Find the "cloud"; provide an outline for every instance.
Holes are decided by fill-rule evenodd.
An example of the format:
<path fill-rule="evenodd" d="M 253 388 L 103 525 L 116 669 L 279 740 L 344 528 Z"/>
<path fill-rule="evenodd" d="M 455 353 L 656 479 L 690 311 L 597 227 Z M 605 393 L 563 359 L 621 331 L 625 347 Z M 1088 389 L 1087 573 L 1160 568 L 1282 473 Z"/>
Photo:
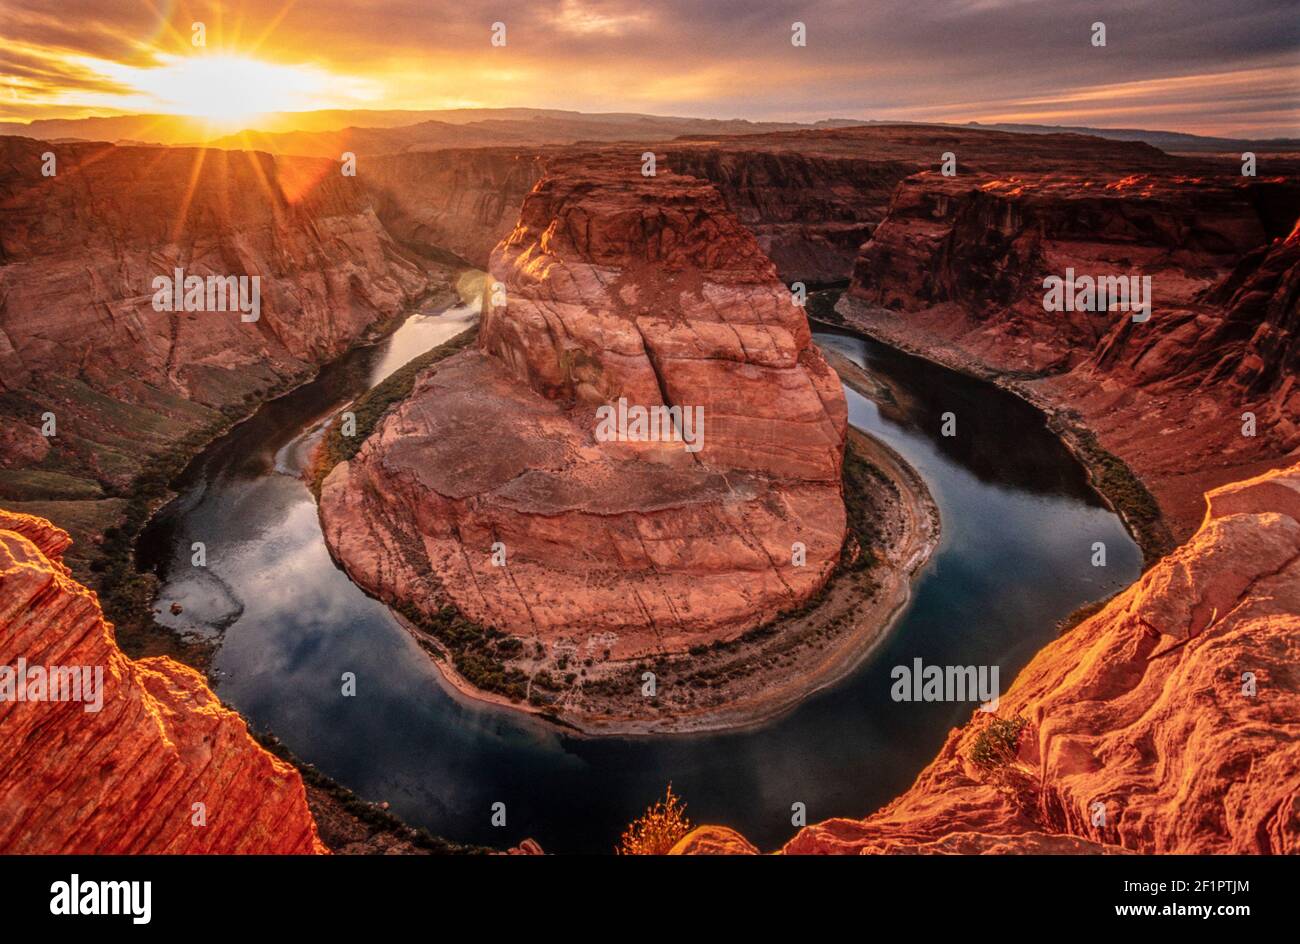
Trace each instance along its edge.
<path fill-rule="evenodd" d="M 996 114 L 1052 122 L 1161 127 L 1224 133 L 1299 134 L 1294 92 L 1300 85 L 1300 24 L 1290 0 L 1156 0 L 1138 5 L 1094 0 L 805 0 L 795 3 L 766 0 L 563 0 L 559 4 L 472 0 L 145 0 L 62 0 L 55 15 L 42 0 L 5 0 L 0 36 L 19 44 L 26 58 L 0 70 L 14 81 L 28 113 L 66 72 L 66 94 L 49 98 L 63 105 L 98 80 L 66 65 L 73 56 L 147 67 L 166 55 L 196 54 L 187 44 L 192 20 L 205 21 L 211 50 L 364 79 L 379 95 L 372 107 L 531 106 L 778 119 L 843 117 L 985 120 Z M 322 107 L 360 105 L 343 82 Z M 48 60 L 38 89 L 18 82 L 42 67 L 30 61 L 34 49 Z M 508 25 L 507 47 L 491 46 L 491 25 L 499 19 Z M 808 46 L 792 47 L 790 27 L 796 19 L 807 25 Z M 1090 45 L 1091 23 L 1107 24 L 1107 47 Z"/>

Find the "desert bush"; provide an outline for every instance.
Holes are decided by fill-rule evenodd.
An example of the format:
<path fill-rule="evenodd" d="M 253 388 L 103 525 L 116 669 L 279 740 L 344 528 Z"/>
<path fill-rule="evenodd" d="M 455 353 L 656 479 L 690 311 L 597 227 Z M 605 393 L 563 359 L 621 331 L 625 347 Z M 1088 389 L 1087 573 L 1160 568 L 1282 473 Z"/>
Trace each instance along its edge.
<path fill-rule="evenodd" d="M 616 851 L 622 855 L 665 855 L 690 830 L 691 825 L 685 814 L 685 803 L 674 793 L 670 782 L 664 798 L 651 805 L 641 817 L 633 821 L 624 832 Z"/>
<path fill-rule="evenodd" d="M 1017 716 L 1009 719 L 993 718 L 978 734 L 968 756 L 971 761 L 978 766 L 989 769 L 1004 766 L 1012 762 L 1017 756 L 1020 737 L 1027 724 L 1027 720 Z"/>

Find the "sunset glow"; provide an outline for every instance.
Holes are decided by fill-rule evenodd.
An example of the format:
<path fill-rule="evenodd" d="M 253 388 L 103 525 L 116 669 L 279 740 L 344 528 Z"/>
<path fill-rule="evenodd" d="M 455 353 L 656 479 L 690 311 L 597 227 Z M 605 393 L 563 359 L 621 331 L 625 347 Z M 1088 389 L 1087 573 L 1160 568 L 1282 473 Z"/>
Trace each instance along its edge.
<path fill-rule="evenodd" d="M 166 56 L 162 66 L 144 69 L 105 62 L 102 67 L 107 75 L 157 104 L 151 110 L 206 119 L 218 124 L 236 127 L 260 114 L 277 111 L 306 110 L 322 107 L 336 99 L 339 81 L 327 73 L 312 67 L 279 65 L 234 55 L 192 57 Z"/>
<path fill-rule="evenodd" d="M 55 8 L 43 0 L 7 0 L 0 15 L 0 121 L 124 114 L 169 114 L 271 131 L 258 114 L 319 109 L 418 109 L 531 107 L 709 117 L 807 121 L 836 117 L 888 120 L 1028 122 L 1154 128 L 1212 135 L 1286 136 L 1298 133 L 1296 35 L 1275 25 L 1294 21 L 1282 0 L 1268 0 L 1245 11 L 1225 1 L 1172 0 L 1158 11 L 1145 7 L 1112 14 L 1107 48 L 1091 47 L 1087 30 L 1099 13 L 1082 0 L 1053 3 L 956 3 L 937 0 L 863 5 L 811 0 L 794 9 L 778 3 L 672 0 L 654 6 L 627 0 L 568 0 L 553 4 L 443 2 L 378 4 L 353 0 L 146 0 L 136 3 L 66 0 Z M 789 40 L 794 19 L 807 25 L 807 48 L 795 48 Z M 489 40 L 498 21 L 508 29 L 508 43 L 494 45 Z M 204 24 L 205 46 L 193 45 L 194 24 Z"/>

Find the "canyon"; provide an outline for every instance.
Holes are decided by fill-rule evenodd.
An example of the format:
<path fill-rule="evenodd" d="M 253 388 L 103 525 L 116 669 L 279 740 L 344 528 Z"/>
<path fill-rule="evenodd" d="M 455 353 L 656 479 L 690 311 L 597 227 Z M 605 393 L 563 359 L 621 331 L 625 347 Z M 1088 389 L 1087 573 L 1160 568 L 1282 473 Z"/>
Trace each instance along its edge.
<path fill-rule="evenodd" d="M 52 849 L 321 851 L 296 770 L 262 751 L 194 673 L 170 660 L 127 660 L 76 575 L 94 586 L 97 548 L 162 458 L 189 455 L 207 438 L 449 285 L 447 265 L 465 261 L 488 271 L 488 291 L 479 335 L 425 370 L 320 487 L 320 523 L 337 558 L 357 584 L 394 607 L 456 685 L 596 732 L 674 730 L 673 717 L 716 724 L 717 701 L 640 696 L 645 671 L 676 682 L 685 662 L 726 658 L 778 667 L 798 698 L 835 675 L 808 680 L 755 645 L 753 633 L 779 621 L 850 612 L 865 591 L 843 575 L 864 558 L 853 512 L 882 526 L 870 617 L 878 634 L 939 535 L 924 484 L 903 463 L 847 434 L 844 397 L 786 286 L 850 283 L 827 320 L 1010 389 L 1043 411 L 1141 541 L 1151 568 L 1141 580 L 1044 649 L 1003 696 L 999 712 L 957 729 L 913 787 L 876 815 L 806 827 L 784 852 L 1296 852 L 1296 802 L 1297 489 L 1300 409 L 1300 233 L 1295 161 L 1262 160 L 1260 178 L 1242 178 L 1237 159 L 1172 157 L 1144 144 L 922 126 L 886 126 L 601 144 L 531 144 L 362 156 L 357 179 L 340 176 L 335 161 L 248 152 L 0 140 L 0 496 L 6 618 L 35 635 L 27 653 L 68 645 L 111 666 L 134 714 L 103 735 L 107 776 L 132 805 L 131 772 L 178 777 L 200 793 L 209 773 L 263 798 L 211 833 L 176 827 L 177 809 L 150 808 L 137 833 L 89 815 L 98 800 L 78 793 L 79 827 L 46 831 Z M 203 274 L 259 274 L 267 287 L 261 318 L 153 311 L 150 278 L 179 266 Z M 695 456 L 676 443 L 596 443 L 596 407 L 622 396 L 641 405 L 703 405 L 705 448 Z M 1155 309 L 1145 324 L 1111 312 L 1045 312 L 1042 279 L 1076 270 L 1152 277 Z M 22 735 L 92 749 L 79 707 L 60 706 L 59 723 Z M 1014 755 L 989 766 L 970 759 L 996 720 L 1018 724 Z M 756 851 L 738 833 L 704 826 L 679 851 Z M 133 737 L 162 738 L 178 752 L 148 770 L 128 749 Z M 38 809 L 20 781 L 0 782 L 0 811 L 11 818 Z M 41 782 L 64 783 L 72 754 L 30 740 L 50 763 Z M 890 483 L 863 497 L 844 484 L 869 466 Z M 752 681 L 725 694 L 750 710 L 763 695 Z M 44 152 L 58 155 L 57 176 L 39 175 Z M 655 178 L 640 175 L 646 149 L 660 161 Z M 10 818 L 0 825 L 15 849 L 24 839 Z M 803 626 L 809 639 L 829 630 L 830 618 Z M 940 173 L 945 151 L 956 155 L 957 176 Z M 1242 695 L 1242 672 L 1254 675 L 1259 694 Z M 1108 826 L 1091 822 L 1100 800 Z"/>
<path fill-rule="evenodd" d="M 1205 517 L 1193 537 L 1098 612 L 1044 648 L 1002 695 L 995 716 L 977 710 L 968 724 L 952 731 L 936 758 L 899 798 L 863 820 L 833 819 L 803 828 L 779 850 L 786 854 L 1092 853 L 1293 854 L 1300 850 L 1300 694 L 1296 670 L 1300 632 L 1300 464 L 1212 490 L 1205 497 Z M 674 854 L 753 854 L 756 847 L 730 829 L 708 825 L 688 834 L 674 847 Z"/>

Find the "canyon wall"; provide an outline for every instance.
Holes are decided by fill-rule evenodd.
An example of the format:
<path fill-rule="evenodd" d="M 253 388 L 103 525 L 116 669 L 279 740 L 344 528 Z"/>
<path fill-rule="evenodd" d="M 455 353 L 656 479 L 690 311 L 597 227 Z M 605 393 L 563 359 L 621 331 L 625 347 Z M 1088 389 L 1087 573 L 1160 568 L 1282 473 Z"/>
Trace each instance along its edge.
<path fill-rule="evenodd" d="M 1300 500 L 1300 464 L 1215 490 L 1206 495 L 1208 509 L 1196 535 L 1097 613 L 1042 649 L 1002 695 L 995 714 L 976 711 L 968 724 L 952 731 L 938 755 L 903 795 L 864 820 L 834 819 L 801 829 L 781 850 L 788 854 L 1090 852 L 1297 854 L 1300 850 Z M 754 852 L 753 846 L 730 830 L 710 826 L 685 837 L 676 853 Z M 994 725 L 1024 722 L 1017 734 L 998 741 Z"/>
<path fill-rule="evenodd" d="M 1066 410 L 1096 434 L 1102 446 L 1125 460 L 1155 495 L 1176 538 L 1185 539 L 1196 528 L 1203 491 L 1274 467 L 1300 448 L 1300 392 L 1294 387 L 1297 313 L 1295 222 L 1300 209 L 1300 187 L 1280 177 L 1242 178 L 1238 169 L 1186 164 L 1137 172 L 1101 153 L 1092 167 L 1074 165 L 1010 174 L 976 173 L 947 178 L 929 171 L 906 179 L 895 192 L 886 217 L 860 252 L 843 312 L 849 324 L 959 368 L 1012 381 L 1047 410 Z M 1150 277 L 1150 320 L 1135 322 L 1127 311 L 1046 311 L 1044 278 L 1079 276 Z"/>
<path fill-rule="evenodd" d="M 707 182 L 661 170 L 655 178 L 642 177 L 639 166 L 580 159 L 556 167 L 529 194 L 515 229 L 493 254 L 489 271 L 504 290 L 484 314 L 479 347 L 427 369 L 351 460 L 336 467 L 322 486 L 320 509 L 327 540 L 352 577 L 379 597 L 433 619 L 449 601 L 470 619 L 537 643 L 546 663 L 568 650 L 591 662 L 629 660 L 732 638 L 811 598 L 839 560 L 845 529 L 840 476 L 847 410 L 838 380 L 812 344 L 808 324 L 757 243 Z M 634 408 L 670 406 L 685 411 L 679 433 L 702 432 L 695 452 L 682 441 L 613 441 L 599 436 L 600 411 L 623 400 Z M 792 565 L 793 542 L 806 545 L 806 565 Z"/>
<path fill-rule="evenodd" d="M 359 158 L 358 177 L 371 192 L 377 214 L 393 237 L 426 253 L 448 252 L 484 269 L 494 247 L 512 231 L 527 193 L 544 173 L 546 149 L 504 148 L 466 148 Z"/>
<path fill-rule="evenodd" d="M 1 440 L 0 497 L 96 497 L 98 483 L 120 488 L 137 476 L 150 457 L 176 448 L 179 441 L 218 422 L 223 412 L 244 413 L 250 403 L 336 357 L 379 323 L 397 314 L 429 287 L 429 275 L 386 234 L 358 181 L 340 175 L 337 162 L 201 149 L 121 147 L 2 138 L 0 147 L 0 403 L 10 429 Z M 188 276 L 257 276 L 260 280 L 260 318 L 245 323 L 239 311 L 157 311 L 154 306 L 156 276 L 172 277 L 178 267 Z M 55 416 L 57 432 L 36 442 L 47 411 Z M 54 176 L 43 176 L 46 152 L 54 156 Z"/>
<path fill-rule="evenodd" d="M 852 269 L 859 246 L 868 239 L 885 212 L 890 195 L 899 181 L 926 165 L 919 156 L 911 160 L 772 149 L 743 149 L 742 141 L 734 145 L 665 145 L 662 150 L 666 164 L 675 172 L 708 180 L 716 186 L 730 210 L 751 231 L 784 280 L 815 284 L 842 281 Z"/>
<path fill-rule="evenodd" d="M 645 152 L 655 153 L 659 167 L 714 183 L 730 211 L 753 233 L 786 282 L 798 280 L 811 284 L 847 281 L 859 249 L 885 215 L 896 186 L 911 174 L 938 167 L 947 151 L 959 155 L 963 171 L 984 173 L 1026 167 L 1095 160 L 1095 146 L 1103 142 L 1074 135 L 1017 135 L 979 130 L 900 125 L 712 137 L 646 138 L 642 144 L 454 148 L 359 158 L 358 177 L 372 190 L 380 217 L 396 237 L 426 252 L 436 247 L 484 268 L 493 247 L 512 230 L 526 194 L 548 169 L 576 159 L 603 164 L 609 169 L 640 169 Z M 1136 168 L 1180 166 L 1179 160 L 1141 143 L 1105 142 L 1108 164 Z M 1094 143 L 1093 152 L 1079 146 L 1080 140 Z"/>
<path fill-rule="evenodd" d="M 241 717 L 220 704 L 198 673 L 165 657 L 132 662 L 119 650 L 94 594 L 74 581 L 60 559 L 70 543 L 68 535 L 45 520 L 0 510 L 0 779 L 0 854 L 230 853 L 324 853 L 297 770 L 271 756 L 252 740 Z M 31 667 L 102 671 L 98 700 L 79 687 L 83 701 L 16 700 L 16 684 L 30 697 L 53 691 L 27 677 L 12 678 L 21 658 Z"/>
<path fill-rule="evenodd" d="M 964 173 L 996 173 L 1044 166 L 1094 163 L 1100 159 L 1095 148 L 1080 147 L 1080 140 L 1102 146 L 1102 141 L 1069 134 L 1018 135 L 982 130 L 913 125 L 878 126 L 749 135 L 720 139 L 681 139 L 656 148 L 673 170 L 710 180 L 720 191 L 730 210 L 753 232 L 786 281 L 801 280 L 809 284 L 841 282 L 850 278 L 861 245 L 869 240 L 890 209 L 891 200 L 901 182 L 918 173 L 937 169 L 951 153 Z M 1107 142 L 1105 161 L 1113 165 L 1148 168 L 1179 164 L 1178 160 L 1144 144 Z"/>

